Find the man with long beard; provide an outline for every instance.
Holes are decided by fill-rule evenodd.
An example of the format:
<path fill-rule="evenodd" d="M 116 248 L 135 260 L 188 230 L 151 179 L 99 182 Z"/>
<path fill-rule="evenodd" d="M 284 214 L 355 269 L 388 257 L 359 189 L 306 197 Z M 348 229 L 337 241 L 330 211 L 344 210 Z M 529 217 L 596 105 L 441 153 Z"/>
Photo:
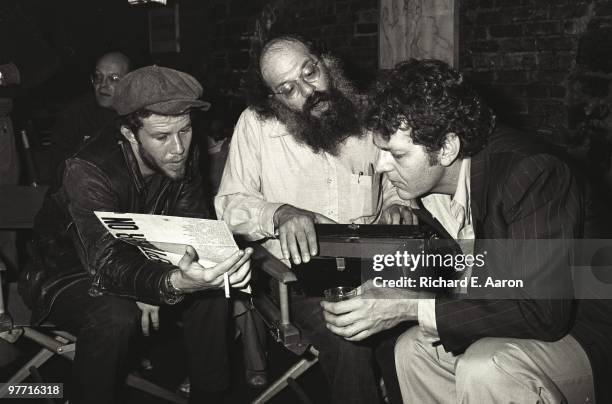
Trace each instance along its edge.
<path fill-rule="evenodd" d="M 377 217 L 383 223 L 413 222 L 411 213 L 402 206 L 396 190 L 383 180 L 381 189 L 372 168 L 378 154 L 370 135 L 362 131 L 359 121 L 362 99 L 343 74 L 336 59 L 328 55 L 320 55 L 308 44 L 297 37 L 285 36 L 270 40 L 263 48 L 250 82 L 249 107 L 241 115 L 235 129 L 225 170 L 215 202 L 218 217 L 226 221 L 234 233 L 252 240 L 265 240 L 264 246 L 288 265 L 300 265 L 300 271 L 316 270 L 310 260 L 318 253 L 314 223 L 369 223 Z M 325 327 L 319 303 L 321 299 L 292 293 L 292 318 L 319 351 L 319 360 L 330 386 L 333 403 L 376 403 L 380 401 L 376 378 L 373 371 L 371 348 L 366 345 L 351 343 L 335 336 Z"/>

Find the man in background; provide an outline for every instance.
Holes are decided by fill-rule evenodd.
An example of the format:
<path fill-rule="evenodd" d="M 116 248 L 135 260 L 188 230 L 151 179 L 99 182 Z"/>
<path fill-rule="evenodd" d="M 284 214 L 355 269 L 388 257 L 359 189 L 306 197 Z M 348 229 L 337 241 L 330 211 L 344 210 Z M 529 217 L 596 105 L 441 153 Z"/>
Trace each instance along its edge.
<path fill-rule="evenodd" d="M 67 158 L 74 154 L 87 140 L 104 129 L 115 124 L 118 115 L 113 108 L 116 84 L 132 69 L 130 59 L 121 52 L 111 52 L 105 54 L 98 59 L 91 77 L 94 92 L 81 97 L 72 103 L 62 111 L 56 122 L 51 140 L 52 166 L 54 170 Z"/>

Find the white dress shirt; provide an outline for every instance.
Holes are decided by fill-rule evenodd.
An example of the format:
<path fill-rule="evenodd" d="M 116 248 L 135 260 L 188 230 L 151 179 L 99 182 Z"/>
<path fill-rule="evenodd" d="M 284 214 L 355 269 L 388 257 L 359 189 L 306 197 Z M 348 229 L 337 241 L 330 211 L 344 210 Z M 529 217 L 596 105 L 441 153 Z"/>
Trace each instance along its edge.
<path fill-rule="evenodd" d="M 360 138 L 350 137 L 342 146 L 338 157 L 325 152 L 315 153 L 307 146 L 297 142 L 287 131 L 285 125 L 274 119 L 261 120 L 251 108 L 241 114 L 234 131 L 228 158 L 215 202 L 217 216 L 226 221 L 232 232 L 254 240 L 274 237 L 273 215 L 282 204 L 288 204 L 326 216 L 340 223 L 370 223 L 381 209 L 395 203 L 410 205 L 400 199 L 395 188 L 384 177 L 382 181 L 382 195 L 380 191 L 381 178 L 373 170 L 379 151 L 373 144 L 371 133 Z M 277 257 L 282 257 L 279 240 L 271 239 L 263 245 Z"/>
<path fill-rule="evenodd" d="M 471 162 L 470 158 L 464 158 L 461 164 L 456 191 L 452 197 L 447 194 L 431 194 L 421 199 L 423 205 L 442 225 L 449 234 L 456 240 L 465 240 L 459 244 L 464 254 L 473 254 L 473 242 L 475 237 L 471 214 L 470 201 L 471 193 L 470 182 Z M 425 334 L 437 340 L 438 338 L 435 310 L 435 299 L 419 299 L 418 304 L 418 318 L 419 324 Z M 469 277 L 471 273 L 471 267 L 465 269 L 463 277 Z"/>

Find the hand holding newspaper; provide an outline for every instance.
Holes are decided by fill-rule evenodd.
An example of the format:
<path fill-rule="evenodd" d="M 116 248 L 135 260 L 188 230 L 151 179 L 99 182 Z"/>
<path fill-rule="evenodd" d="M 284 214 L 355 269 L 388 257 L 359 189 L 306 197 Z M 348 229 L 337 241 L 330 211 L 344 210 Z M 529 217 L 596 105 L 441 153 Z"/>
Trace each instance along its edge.
<path fill-rule="evenodd" d="M 107 230 L 116 238 L 137 246 L 142 253 L 149 259 L 165 262 L 178 266 L 179 262 L 185 253 L 187 245 L 191 245 L 196 251 L 198 255 L 198 263 L 205 268 L 211 268 L 223 261 L 239 249 L 235 242 L 231 232 L 224 221 L 216 220 L 170 216 L 127 213 L 119 213 L 95 211 L 95 214 Z M 224 287 L 226 297 L 230 297 L 229 275 L 224 273 Z M 241 290 L 247 293 L 251 293 L 250 285 Z"/>

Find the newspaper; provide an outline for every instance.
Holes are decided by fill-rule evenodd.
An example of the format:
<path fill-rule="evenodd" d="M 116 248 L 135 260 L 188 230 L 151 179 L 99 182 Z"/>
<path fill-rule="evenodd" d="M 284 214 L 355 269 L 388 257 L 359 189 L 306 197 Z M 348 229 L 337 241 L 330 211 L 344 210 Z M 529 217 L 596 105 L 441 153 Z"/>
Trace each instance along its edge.
<path fill-rule="evenodd" d="M 196 251 L 198 255 L 198 263 L 205 268 L 210 268 L 225 260 L 239 249 L 226 223 L 221 220 L 217 220 L 146 214 L 105 212 L 96 210 L 94 213 L 107 230 L 116 238 L 134 245 L 149 259 L 177 265 L 185 253 L 186 245 L 191 245 Z M 250 294 L 250 286 L 242 290 Z"/>

